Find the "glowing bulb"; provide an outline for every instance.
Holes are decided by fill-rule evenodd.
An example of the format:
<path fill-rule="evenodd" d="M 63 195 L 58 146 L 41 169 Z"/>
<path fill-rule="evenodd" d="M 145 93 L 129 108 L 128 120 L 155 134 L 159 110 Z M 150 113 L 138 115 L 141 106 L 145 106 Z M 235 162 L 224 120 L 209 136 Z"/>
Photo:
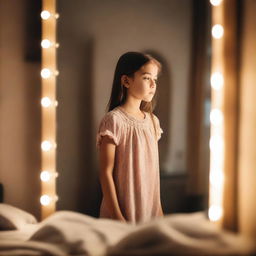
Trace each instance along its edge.
<path fill-rule="evenodd" d="M 213 6 L 217 6 L 221 4 L 222 0 L 210 0 L 210 2 Z"/>
<path fill-rule="evenodd" d="M 212 152 L 219 153 L 223 150 L 223 141 L 221 137 L 216 135 L 214 137 L 213 135 L 210 139 L 210 149 Z"/>
<path fill-rule="evenodd" d="M 44 194 L 46 195 L 42 195 L 40 198 L 40 203 L 45 206 L 49 205 L 51 202 L 56 201 L 59 199 L 57 195 L 51 196 Z"/>
<path fill-rule="evenodd" d="M 58 104 L 58 101 L 55 101 L 55 105 L 57 108 Z"/>
<path fill-rule="evenodd" d="M 52 43 L 49 41 L 51 40 L 45 39 L 41 41 L 41 45 L 43 48 L 47 48 L 51 47 Z"/>
<path fill-rule="evenodd" d="M 42 68 L 41 74 L 42 78 L 46 79 L 50 77 L 52 73 L 49 69 L 45 68 L 43 70 Z"/>
<path fill-rule="evenodd" d="M 57 76 L 59 73 L 59 71 L 55 70 L 57 71 L 53 72 L 49 69 L 47 68 L 45 68 L 41 70 L 41 76 L 42 78 L 47 79 L 52 75 L 53 75 Z"/>
<path fill-rule="evenodd" d="M 53 148 L 53 144 L 51 142 L 47 141 L 43 141 L 41 144 L 41 147 L 43 151 L 49 151 Z"/>
<path fill-rule="evenodd" d="M 48 11 L 45 10 L 41 12 L 41 18 L 45 20 L 50 19 L 48 18 L 53 17 L 57 19 L 59 18 L 59 14 L 58 13 L 54 14 L 52 14 Z"/>
<path fill-rule="evenodd" d="M 221 207 L 217 205 L 213 205 L 209 208 L 208 215 L 210 220 L 213 221 L 218 221 L 222 216 L 222 214 L 223 212 Z"/>
<path fill-rule="evenodd" d="M 52 103 L 51 99 L 48 97 L 43 97 L 41 100 L 41 105 L 44 107 L 49 107 Z"/>
<path fill-rule="evenodd" d="M 49 205 L 51 201 L 51 197 L 47 195 L 42 195 L 40 199 L 40 203 L 45 206 Z"/>
<path fill-rule="evenodd" d="M 224 79 L 222 73 L 218 72 L 216 72 L 212 74 L 211 79 L 211 84 L 212 88 L 216 90 L 220 90 L 223 86 L 224 82 Z"/>
<path fill-rule="evenodd" d="M 44 182 L 46 182 L 50 181 L 51 178 L 56 178 L 58 177 L 58 173 L 56 172 L 51 172 L 47 170 L 43 171 L 42 171 L 40 175 L 40 179 Z"/>
<path fill-rule="evenodd" d="M 222 171 L 221 170 L 217 170 L 215 171 L 211 171 L 210 174 L 210 183 L 214 186 L 220 186 L 218 187 L 222 186 L 222 185 L 224 181 L 224 176 Z"/>
<path fill-rule="evenodd" d="M 41 18 L 45 20 L 49 19 L 51 15 L 49 11 L 44 10 L 44 11 L 41 12 Z"/>
<path fill-rule="evenodd" d="M 41 180 L 45 182 L 48 182 L 50 180 L 51 176 L 49 171 L 42 171 L 40 175 Z"/>
<path fill-rule="evenodd" d="M 223 116 L 222 111 L 221 111 L 218 109 L 215 109 L 211 110 L 210 116 L 210 120 L 212 124 L 216 126 L 221 124 L 223 120 Z"/>
<path fill-rule="evenodd" d="M 212 31 L 212 36 L 217 39 L 219 39 L 223 36 L 224 32 L 223 26 L 219 24 L 217 24 L 213 26 Z"/>
<path fill-rule="evenodd" d="M 59 43 L 54 43 L 47 39 L 43 39 L 41 42 L 42 49 L 43 48 L 47 48 L 45 49 L 52 47 L 53 46 L 57 48 L 59 47 Z"/>

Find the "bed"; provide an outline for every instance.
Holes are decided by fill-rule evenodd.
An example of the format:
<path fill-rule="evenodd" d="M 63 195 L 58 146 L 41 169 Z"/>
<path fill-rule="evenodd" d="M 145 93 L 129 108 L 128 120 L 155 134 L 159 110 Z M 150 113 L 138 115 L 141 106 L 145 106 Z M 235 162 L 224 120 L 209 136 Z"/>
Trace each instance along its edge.
<path fill-rule="evenodd" d="M 0 255 L 54 255 L 58 256 L 63 255 L 105 255 L 111 256 L 146 255 L 203 255 L 207 256 L 214 255 L 228 255 L 232 256 L 239 255 L 255 255 L 254 243 L 249 239 L 232 233 L 221 231 L 212 223 L 208 221 L 205 212 L 198 212 L 187 214 L 171 214 L 148 222 L 135 225 L 130 224 L 108 219 L 100 219 L 79 213 L 70 211 L 58 211 L 39 223 L 33 215 L 18 208 L 11 205 L 0 203 Z"/>

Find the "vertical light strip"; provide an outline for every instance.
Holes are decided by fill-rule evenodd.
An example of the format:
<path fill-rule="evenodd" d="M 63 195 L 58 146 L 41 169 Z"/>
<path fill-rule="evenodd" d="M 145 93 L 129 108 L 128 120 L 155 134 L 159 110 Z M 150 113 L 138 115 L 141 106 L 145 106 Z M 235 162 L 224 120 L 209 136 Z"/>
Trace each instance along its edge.
<path fill-rule="evenodd" d="M 42 49 L 42 67 L 41 71 L 42 83 L 42 97 L 41 101 L 42 111 L 42 125 L 41 160 L 41 172 L 40 176 L 41 180 L 41 196 L 40 200 L 41 206 L 41 214 L 42 220 L 57 210 L 56 209 L 56 202 L 57 198 L 56 191 L 56 182 L 55 178 L 57 177 L 56 166 L 56 109 L 57 105 L 56 96 L 56 75 L 58 75 L 58 71 L 56 69 L 56 49 L 58 45 L 56 42 L 56 20 L 58 16 L 56 13 L 56 0 L 43 0 L 43 9 L 41 13 L 42 23 L 42 39 L 41 43 Z"/>
<path fill-rule="evenodd" d="M 223 98 L 224 96 L 223 89 L 225 85 L 224 72 L 223 52 L 224 42 L 224 36 L 225 32 L 223 26 L 223 1 L 219 0 L 211 0 L 212 8 L 212 43 L 211 88 L 212 86 L 211 95 L 211 107 L 210 118 L 211 124 L 210 141 L 209 145 L 210 147 L 210 160 L 209 205 L 208 215 L 210 220 L 220 224 L 222 222 L 223 212 L 223 199 L 224 177 L 224 155 L 225 151 L 224 134 L 224 122 L 225 118 L 223 115 Z"/>

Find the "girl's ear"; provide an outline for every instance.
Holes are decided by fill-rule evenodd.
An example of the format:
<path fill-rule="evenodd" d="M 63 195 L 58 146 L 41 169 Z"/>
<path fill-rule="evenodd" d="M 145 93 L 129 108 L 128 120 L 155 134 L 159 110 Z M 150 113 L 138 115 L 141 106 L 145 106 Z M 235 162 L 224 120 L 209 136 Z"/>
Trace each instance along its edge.
<path fill-rule="evenodd" d="M 121 80 L 122 85 L 123 85 L 127 88 L 129 88 L 129 80 L 127 75 L 122 75 Z"/>

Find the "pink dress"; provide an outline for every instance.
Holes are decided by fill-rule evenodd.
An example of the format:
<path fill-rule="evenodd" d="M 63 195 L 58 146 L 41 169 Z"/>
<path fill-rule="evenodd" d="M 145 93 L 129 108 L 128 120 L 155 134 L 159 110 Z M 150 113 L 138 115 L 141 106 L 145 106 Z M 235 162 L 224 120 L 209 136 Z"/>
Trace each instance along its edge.
<path fill-rule="evenodd" d="M 156 138 L 152 120 L 149 113 L 145 112 L 145 118 L 141 120 L 135 118 L 119 107 L 117 107 L 105 114 L 100 123 L 96 139 L 96 147 L 99 149 L 102 137 L 106 135 L 113 139 L 116 146 L 116 152 L 113 173 L 113 178 L 115 185 L 118 200 L 121 211 L 126 220 L 134 224 L 147 221 L 160 215 L 161 211 L 160 188 L 159 158 L 158 149 L 158 142 L 163 132 L 160 126 L 159 119 L 153 114 L 157 130 L 157 140 Z M 109 214 L 108 208 L 103 195 L 103 199 L 101 203 L 100 212 L 100 218 L 115 218 Z"/>

